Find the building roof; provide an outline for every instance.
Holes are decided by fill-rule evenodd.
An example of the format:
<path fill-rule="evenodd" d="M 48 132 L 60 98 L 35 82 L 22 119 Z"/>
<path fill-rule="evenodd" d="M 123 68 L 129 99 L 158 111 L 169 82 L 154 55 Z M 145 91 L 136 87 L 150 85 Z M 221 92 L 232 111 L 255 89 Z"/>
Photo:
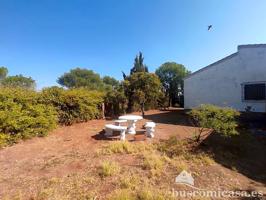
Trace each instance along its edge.
<path fill-rule="evenodd" d="M 237 53 L 234 53 L 228 56 L 213 63 L 194 72 L 189 75 L 188 76 L 184 78 L 184 80 L 190 78 L 191 76 L 195 76 L 194 75 L 206 70 L 217 64 L 222 62 L 233 57 L 237 55 L 239 53 L 235 52 Z"/>
<path fill-rule="evenodd" d="M 242 48 L 255 48 L 262 47 L 266 47 L 266 44 L 249 44 L 245 45 L 238 45 L 238 50 Z"/>
<path fill-rule="evenodd" d="M 185 78 L 184 79 L 184 80 L 189 78 L 193 76 L 194 76 L 194 75 L 206 70 L 215 65 L 233 57 L 237 55 L 239 53 L 237 52 L 235 53 L 234 53 L 230 55 L 211 64 L 196 71 L 192 73 Z M 266 44 L 249 44 L 245 45 L 238 45 L 238 50 L 244 48 L 252 48 L 265 47 L 266 49 Z"/>

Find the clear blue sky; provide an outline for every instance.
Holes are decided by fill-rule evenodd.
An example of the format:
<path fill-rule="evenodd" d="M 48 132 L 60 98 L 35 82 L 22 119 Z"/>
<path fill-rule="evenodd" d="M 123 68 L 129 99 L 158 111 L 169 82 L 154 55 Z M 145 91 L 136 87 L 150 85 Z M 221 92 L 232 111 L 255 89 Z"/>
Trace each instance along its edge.
<path fill-rule="evenodd" d="M 102 75 L 109 75 L 122 80 L 121 70 L 128 73 L 133 63 L 134 58 L 138 51 L 142 51 L 150 71 L 154 71 L 158 66 L 167 61 L 174 61 L 185 65 L 189 70 L 194 71 L 228 55 L 235 52 L 238 44 L 266 43 L 266 0 L 260 0 L 122 0 L 44 0 L 40 1 L 32 0 L 0 0 L 0 66 L 9 67 L 10 75 L 21 74 L 34 78 L 37 82 L 39 88 L 55 85 L 58 77 L 72 68 L 79 67 L 91 69 Z M 214 28 L 208 32 L 206 28 L 210 23 Z"/>

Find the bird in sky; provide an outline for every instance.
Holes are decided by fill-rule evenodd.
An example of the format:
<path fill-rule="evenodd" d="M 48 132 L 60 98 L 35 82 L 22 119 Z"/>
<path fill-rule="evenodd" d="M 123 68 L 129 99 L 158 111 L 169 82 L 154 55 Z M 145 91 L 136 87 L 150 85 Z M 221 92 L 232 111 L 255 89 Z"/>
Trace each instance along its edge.
<path fill-rule="evenodd" d="M 208 32 L 212 27 L 212 25 L 209 25 L 208 28 Z"/>

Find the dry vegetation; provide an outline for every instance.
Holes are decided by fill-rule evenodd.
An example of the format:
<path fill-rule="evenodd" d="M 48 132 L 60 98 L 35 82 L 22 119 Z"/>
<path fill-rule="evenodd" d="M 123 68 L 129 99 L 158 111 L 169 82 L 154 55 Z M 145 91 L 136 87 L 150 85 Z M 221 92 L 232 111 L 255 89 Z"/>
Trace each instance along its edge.
<path fill-rule="evenodd" d="M 74 125 L 70 127 L 62 127 L 54 133 L 46 138 L 37 138 L 5 149 L 0 152 L 0 185 L 1 189 L 0 193 L 1 199 L 15 199 L 19 200 L 26 199 L 37 200 L 92 199 L 127 200 L 153 200 L 176 199 L 172 196 L 171 189 L 188 189 L 174 183 L 175 177 L 184 169 L 190 172 L 195 179 L 195 186 L 208 189 L 247 190 L 265 190 L 266 177 L 263 178 L 263 171 L 259 171 L 259 166 L 253 165 L 257 170 L 253 177 L 244 171 L 249 163 L 248 160 L 241 168 L 235 158 L 240 155 L 250 160 L 246 150 L 259 148 L 259 142 L 255 139 L 242 138 L 240 142 L 237 138 L 231 145 L 226 139 L 227 145 L 223 144 L 210 145 L 215 139 L 208 139 L 198 146 L 186 139 L 188 129 L 179 125 L 175 125 L 175 129 L 168 124 L 158 124 L 157 133 L 164 134 L 162 141 L 159 136 L 153 140 L 129 142 L 98 140 L 93 139 L 96 133 L 100 132 L 105 120 L 96 120 L 87 123 Z M 253 144 L 245 148 L 241 148 L 249 139 Z M 168 135 L 169 130 L 176 130 L 172 136 Z M 266 161 L 257 155 L 261 162 Z M 225 149 L 230 146 L 230 151 Z M 164 139 L 167 135 L 168 140 Z"/>

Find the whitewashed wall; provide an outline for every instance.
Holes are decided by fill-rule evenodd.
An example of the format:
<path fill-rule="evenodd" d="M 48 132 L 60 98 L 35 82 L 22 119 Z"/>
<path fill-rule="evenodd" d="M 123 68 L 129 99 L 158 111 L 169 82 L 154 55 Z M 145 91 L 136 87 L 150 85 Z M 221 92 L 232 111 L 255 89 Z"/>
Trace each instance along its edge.
<path fill-rule="evenodd" d="M 228 106 L 244 112 L 247 106 L 251 106 L 253 112 L 266 112 L 266 101 L 244 101 L 242 98 L 242 83 L 251 82 L 266 82 L 266 45 L 242 45 L 238 47 L 238 52 L 219 61 L 193 74 L 184 80 L 184 98 L 185 108 L 189 109 L 197 106 L 201 104 L 212 104 L 220 106 Z"/>

